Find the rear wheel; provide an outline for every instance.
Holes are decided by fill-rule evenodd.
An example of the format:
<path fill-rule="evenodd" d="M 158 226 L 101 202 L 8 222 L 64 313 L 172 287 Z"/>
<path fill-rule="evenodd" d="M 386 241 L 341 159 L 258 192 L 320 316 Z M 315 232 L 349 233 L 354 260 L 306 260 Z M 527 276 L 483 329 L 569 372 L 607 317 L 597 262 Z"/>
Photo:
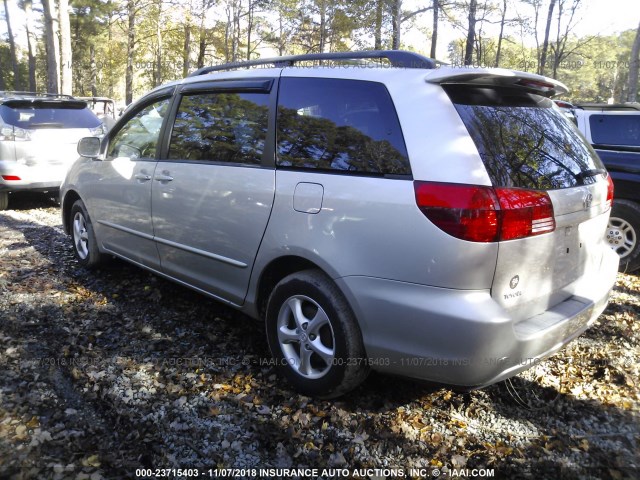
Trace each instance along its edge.
<path fill-rule="evenodd" d="M 8 192 L 4 191 L 6 192 L 0 192 L 0 210 L 6 210 L 8 207 L 9 200 L 9 196 Z"/>
<path fill-rule="evenodd" d="M 81 200 L 77 200 L 73 205 L 70 212 L 71 222 L 71 233 L 74 250 L 76 257 L 81 265 L 88 268 L 94 267 L 103 261 L 104 255 L 100 253 L 91 221 L 87 212 L 86 208 Z"/>
<path fill-rule="evenodd" d="M 613 205 L 606 233 L 606 239 L 610 246 L 620 257 L 620 265 L 619 270 L 622 272 L 630 272 L 640 268 L 640 205 L 630 201 L 624 200 L 616 200 Z"/>
<path fill-rule="evenodd" d="M 266 316 L 266 324 L 269 347 L 280 371 L 298 391 L 304 394 L 324 398 L 333 398 L 348 392 L 363 382 L 369 372 L 360 330 L 349 305 L 337 286 L 322 272 L 315 270 L 307 270 L 289 275 L 277 284 L 269 299 Z"/>

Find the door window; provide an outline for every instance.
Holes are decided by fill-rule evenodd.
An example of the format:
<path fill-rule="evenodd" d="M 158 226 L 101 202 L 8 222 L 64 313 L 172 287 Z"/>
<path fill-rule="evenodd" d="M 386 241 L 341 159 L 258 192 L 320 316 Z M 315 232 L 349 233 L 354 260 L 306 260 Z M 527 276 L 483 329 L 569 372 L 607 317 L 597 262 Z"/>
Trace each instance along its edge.
<path fill-rule="evenodd" d="M 170 102 L 170 98 L 165 98 L 149 105 L 142 109 L 125 124 L 114 136 L 110 142 L 107 154 L 108 158 L 126 157 L 134 160 L 141 159 L 155 159 L 160 130 Z"/>
<path fill-rule="evenodd" d="M 228 93 L 201 93 L 183 96 L 176 117 L 171 136 L 168 158 L 174 160 L 204 161 L 243 164 L 260 164 L 264 150 L 267 128 L 269 95 L 260 93 Z"/>

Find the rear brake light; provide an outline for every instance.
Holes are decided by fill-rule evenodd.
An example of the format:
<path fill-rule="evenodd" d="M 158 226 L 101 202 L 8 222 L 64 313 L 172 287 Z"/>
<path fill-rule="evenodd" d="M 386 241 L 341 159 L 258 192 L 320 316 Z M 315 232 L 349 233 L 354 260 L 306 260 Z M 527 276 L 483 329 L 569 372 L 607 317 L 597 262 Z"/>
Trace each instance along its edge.
<path fill-rule="evenodd" d="M 556 87 L 551 83 L 541 81 L 526 79 L 522 79 L 515 83 L 525 87 L 533 88 L 541 91 L 546 92 L 553 90 Z"/>
<path fill-rule="evenodd" d="M 528 237 L 555 231 L 555 221 L 552 203 L 547 193 L 542 191 L 507 188 L 499 188 L 471 185 L 425 182 L 414 182 L 417 206 L 434 224 L 447 233 L 457 238 L 475 242 L 494 242 Z"/>
<path fill-rule="evenodd" d="M 607 175 L 607 188 L 606 207 L 607 209 L 611 208 L 613 200 L 614 188 L 613 179 L 612 181 L 611 175 Z"/>
<path fill-rule="evenodd" d="M 19 181 L 22 179 L 18 176 L 10 175 L 2 175 L 2 178 L 6 181 Z"/>

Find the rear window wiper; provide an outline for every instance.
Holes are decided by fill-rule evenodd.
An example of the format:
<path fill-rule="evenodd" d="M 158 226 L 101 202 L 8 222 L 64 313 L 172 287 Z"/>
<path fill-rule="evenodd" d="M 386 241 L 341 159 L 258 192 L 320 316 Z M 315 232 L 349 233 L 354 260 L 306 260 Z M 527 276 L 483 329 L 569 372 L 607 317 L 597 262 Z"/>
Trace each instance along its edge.
<path fill-rule="evenodd" d="M 577 174 L 576 177 L 579 180 L 584 180 L 585 178 L 592 177 L 603 174 L 606 174 L 607 172 L 605 169 L 601 168 L 595 168 L 597 169 L 593 169 L 585 170 Z"/>

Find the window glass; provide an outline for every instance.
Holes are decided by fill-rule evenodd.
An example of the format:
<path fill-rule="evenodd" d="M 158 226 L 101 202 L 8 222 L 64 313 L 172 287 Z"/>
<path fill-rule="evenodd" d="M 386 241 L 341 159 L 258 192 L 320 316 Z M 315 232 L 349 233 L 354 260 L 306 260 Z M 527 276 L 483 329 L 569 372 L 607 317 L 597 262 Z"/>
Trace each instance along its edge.
<path fill-rule="evenodd" d="M 383 84 L 364 81 L 333 79 L 301 78 L 282 78 L 279 87 L 277 166 L 378 174 L 411 174 L 410 166 L 398 119 L 391 99 Z"/>
<path fill-rule="evenodd" d="M 171 136 L 168 158 L 175 160 L 187 160 L 253 164 L 260 164 L 266 138 L 269 94 L 253 93 L 201 93 L 183 96 L 178 110 Z"/>
<path fill-rule="evenodd" d="M 592 114 L 589 119 L 591 131 L 591 136 L 594 144 L 607 145 L 632 146 L 640 146 L 640 114 L 626 115 L 616 115 Z"/>
<path fill-rule="evenodd" d="M 170 100 L 167 98 L 151 104 L 141 110 L 124 125 L 115 135 L 110 142 L 107 155 L 110 157 L 127 157 L 133 159 L 155 159 L 158 140 L 163 120 L 167 113 Z"/>
<path fill-rule="evenodd" d="M 59 102 L 55 107 L 44 102 L 31 104 L 13 101 L 10 105 L 0 105 L 0 116 L 6 124 L 26 129 L 69 128 L 97 128 L 101 123 L 94 113 L 89 110 L 83 102 L 70 102 L 66 104 Z"/>
<path fill-rule="evenodd" d="M 588 174 L 594 170 L 604 168 L 596 153 L 580 134 L 568 118 L 554 107 L 551 100 L 540 96 L 512 89 L 501 89 L 485 87 L 471 87 L 467 85 L 450 85 L 445 88 L 477 147 L 493 185 L 500 187 L 515 187 L 544 190 L 567 188 L 595 182 L 598 178 Z"/>

